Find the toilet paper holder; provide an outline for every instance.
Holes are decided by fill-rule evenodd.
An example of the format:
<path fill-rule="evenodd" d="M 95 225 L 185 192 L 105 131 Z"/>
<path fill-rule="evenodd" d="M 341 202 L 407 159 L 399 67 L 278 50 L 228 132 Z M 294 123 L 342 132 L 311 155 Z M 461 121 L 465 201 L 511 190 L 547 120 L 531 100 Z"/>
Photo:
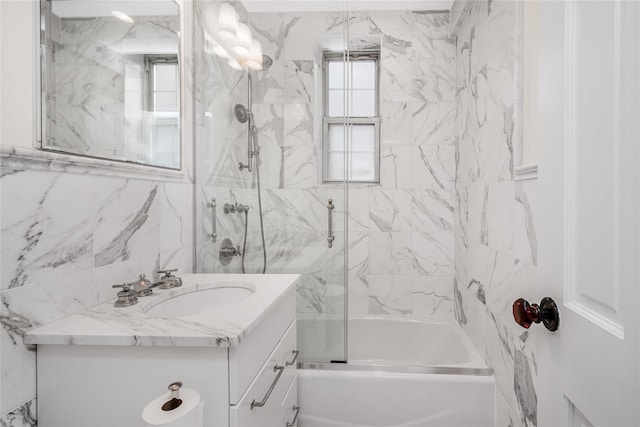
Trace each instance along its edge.
<path fill-rule="evenodd" d="M 182 382 L 177 381 L 170 384 L 168 388 L 171 392 L 170 400 L 164 403 L 161 408 L 164 411 L 171 411 L 177 408 L 182 405 L 182 399 L 179 398 L 179 391 L 182 386 Z"/>

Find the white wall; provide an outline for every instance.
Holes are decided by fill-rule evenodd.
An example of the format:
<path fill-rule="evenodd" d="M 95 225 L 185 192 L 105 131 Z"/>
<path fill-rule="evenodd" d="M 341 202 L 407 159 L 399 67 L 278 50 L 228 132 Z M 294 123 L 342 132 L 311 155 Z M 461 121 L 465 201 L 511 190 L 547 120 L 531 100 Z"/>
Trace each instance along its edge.
<path fill-rule="evenodd" d="M 0 93 L 0 111 L 2 111 L 2 120 L 0 128 L 0 143 L 17 146 L 32 147 L 34 138 L 34 117 L 33 104 L 34 90 L 33 86 L 35 53 L 33 49 L 34 33 L 34 12 L 35 2 L 28 0 L 1 0 L 0 5 L 0 17 L 1 21 L 0 30 Z"/>

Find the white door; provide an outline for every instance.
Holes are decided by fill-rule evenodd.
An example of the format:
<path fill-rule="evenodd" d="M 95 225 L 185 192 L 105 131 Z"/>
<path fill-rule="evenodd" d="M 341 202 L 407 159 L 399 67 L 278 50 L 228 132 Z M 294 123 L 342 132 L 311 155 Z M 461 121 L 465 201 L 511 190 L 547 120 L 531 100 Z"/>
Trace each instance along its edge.
<path fill-rule="evenodd" d="M 560 326 L 557 332 L 550 332 L 541 355 L 547 366 L 541 367 L 538 409 L 539 425 L 598 426 L 640 426 L 640 358 L 638 342 L 640 337 L 639 297 L 640 181 L 640 3 L 635 1 L 611 1 L 539 2 L 539 130 L 539 257 L 540 285 L 557 301 L 560 311 Z"/>

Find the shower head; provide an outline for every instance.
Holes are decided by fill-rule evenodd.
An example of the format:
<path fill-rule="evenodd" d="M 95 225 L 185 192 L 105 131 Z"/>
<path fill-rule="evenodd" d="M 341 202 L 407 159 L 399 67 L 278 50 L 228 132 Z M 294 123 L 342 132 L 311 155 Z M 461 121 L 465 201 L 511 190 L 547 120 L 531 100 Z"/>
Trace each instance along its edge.
<path fill-rule="evenodd" d="M 249 119 L 252 113 L 244 105 L 240 104 L 236 104 L 234 108 L 234 114 L 237 120 L 241 123 L 246 123 Z"/>

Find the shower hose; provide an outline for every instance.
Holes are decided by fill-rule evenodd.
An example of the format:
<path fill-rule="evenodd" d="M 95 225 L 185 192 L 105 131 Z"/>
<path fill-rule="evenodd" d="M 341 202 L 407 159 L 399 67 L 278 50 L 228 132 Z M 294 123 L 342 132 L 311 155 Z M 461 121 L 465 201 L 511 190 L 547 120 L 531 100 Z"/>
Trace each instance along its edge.
<path fill-rule="evenodd" d="M 258 129 L 253 123 L 250 127 L 250 132 L 253 148 L 255 159 L 255 165 L 258 196 L 258 202 L 260 225 L 261 237 L 263 253 L 263 263 L 262 274 L 266 273 L 266 266 L 267 264 L 265 238 L 264 231 L 263 214 L 261 196 L 260 171 L 259 170 L 260 160 L 259 155 L 258 134 Z M 245 267 L 245 259 L 247 239 L 248 229 L 248 210 L 245 210 L 245 221 L 244 238 L 242 254 L 242 272 L 246 274 Z"/>

